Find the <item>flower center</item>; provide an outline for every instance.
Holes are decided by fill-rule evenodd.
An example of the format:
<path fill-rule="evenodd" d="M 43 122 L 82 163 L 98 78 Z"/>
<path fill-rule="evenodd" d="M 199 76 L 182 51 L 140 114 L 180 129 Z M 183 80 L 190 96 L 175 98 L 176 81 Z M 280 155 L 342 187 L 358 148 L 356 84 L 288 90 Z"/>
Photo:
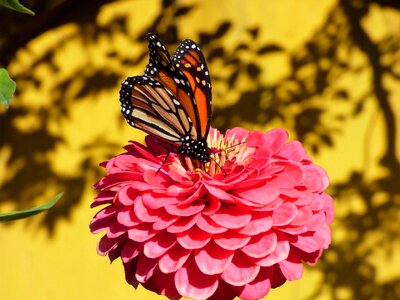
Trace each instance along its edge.
<path fill-rule="evenodd" d="M 236 166 L 246 164 L 250 160 L 255 149 L 247 146 L 246 138 L 238 139 L 234 134 L 227 137 L 220 134 L 216 131 L 213 131 L 208 138 L 208 143 L 210 147 L 211 151 L 211 159 L 207 169 L 205 170 L 209 175 L 213 175 L 222 173 L 226 174 L 233 171 Z"/>
<path fill-rule="evenodd" d="M 233 135 L 227 137 L 214 130 L 208 137 L 207 141 L 210 151 L 210 162 L 205 163 L 195 158 L 194 159 L 188 156 L 185 157 L 185 161 L 189 171 L 196 173 L 202 176 L 202 172 L 205 172 L 211 176 L 221 174 L 227 175 L 240 165 L 246 164 L 250 161 L 255 150 L 253 147 L 247 147 L 246 138 L 240 139 L 237 138 Z"/>

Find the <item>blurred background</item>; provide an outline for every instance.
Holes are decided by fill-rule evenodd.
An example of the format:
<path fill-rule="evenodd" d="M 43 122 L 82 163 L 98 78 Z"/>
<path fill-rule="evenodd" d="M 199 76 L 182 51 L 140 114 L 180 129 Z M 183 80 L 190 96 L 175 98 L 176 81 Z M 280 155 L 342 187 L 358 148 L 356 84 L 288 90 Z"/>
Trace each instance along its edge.
<path fill-rule="evenodd" d="M 117 260 L 110 266 L 108 259 L 96 255 L 96 245 L 101 236 L 90 235 L 88 224 L 96 211 L 89 208 L 95 193 L 91 187 L 105 172 L 97 164 L 122 152 L 122 147 L 131 139 L 142 141 L 144 135 L 126 124 L 119 110 L 119 87 L 125 77 L 142 74 L 148 59 L 146 32 L 157 33 L 172 53 L 182 39 L 191 38 L 200 45 L 207 59 L 213 86 L 213 126 L 223 130 L 235 126 L 263 130 L 279 127 L 287 128 L 291 139 L 301 140 L 316 163 L 324 167 L 331 178 L 329 192 L 335 199 L 336 220 L 332 226 L 333 242 L 314 268 L 307 267 L 301 280 L 288 283 L 268 294 L 267 299 L 400 299 L 400 133 L 400 0 L 277 0 L 263 1 L 219 0 L 137 0 L 127 1 L 27 0 L 21 2 L 37 14 L 33 17 L 0 8 L 0 66 L 6 67 L 17 84 L 17 91 L 9 109 L 0 107 L 0 212 L 32 207 L 45 202 L 61 191 L 65 192 L 63 198 L 48 212 L 29 219 L 0 225 L 0 293 L 2 299 L 147 299 L 165 299 L 141 288 L 136 291 L 125 282 L 122 264 Z"/>

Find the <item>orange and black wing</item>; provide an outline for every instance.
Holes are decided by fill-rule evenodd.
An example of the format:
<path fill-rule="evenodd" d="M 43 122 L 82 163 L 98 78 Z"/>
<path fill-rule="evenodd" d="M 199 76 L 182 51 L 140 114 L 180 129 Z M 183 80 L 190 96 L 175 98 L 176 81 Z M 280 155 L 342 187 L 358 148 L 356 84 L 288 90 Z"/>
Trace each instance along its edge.
<path fill-rule="evenodd" d="M 190 131 L 193 126 L 186 111 L 173 93 L 162 84 L 151 77 L 145 76 L 128 77 L 123 83 L 120 91 L 121 111 L 129 124 L 134 127 L 140 129 L 149 134 L 156 136 L 178 148 L 181 146 L 183 137 L 188 136 Z"/>
<path fill-rule="evenodd" d="M 211 80 L 205 59 L 199 47 L 191 40 L 187 39 L 182 42 L 176 51 L 172 59 L 173 62 L 176 67 L 181 70 L 189 82 L 195 102 L 193 104 L 196 112 L 197 118 L 195 126 L 198 133 L 202 138 L 206 139 L 210 126 L 212 110 Z"/>
<path fill-rule="evenodd" d="M 189 80 L 185 76 L 182 71 L 173 64 L 169 53 L 161 41 L 153 34 L 148 34 L 147 38 L 149 42 L 149 48 L 150 56 L 148 64 L 145 70 L 145 75 L 153 78 L 165 86 L 165 88 L 169 90 L 180 103 L 185 111 L 189 120 L 193 124 L 188 134 L 191 139 L 196 140 L 200 137 L 197 130 L 199 121 L 196 104 Z"/>

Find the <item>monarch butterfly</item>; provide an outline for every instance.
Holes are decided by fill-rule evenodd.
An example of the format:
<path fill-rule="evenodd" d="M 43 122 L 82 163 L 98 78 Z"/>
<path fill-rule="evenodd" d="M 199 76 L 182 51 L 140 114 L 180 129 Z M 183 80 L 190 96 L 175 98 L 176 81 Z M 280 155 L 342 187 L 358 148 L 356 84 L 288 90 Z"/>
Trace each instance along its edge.
<path fill-rule="evenodd" d="M 171 145 L 175 152 L 197 160 L 203 163 L 209 162 L 211 151 L 208 147 L 207 140 L 211 119 L 211 81 L 205 59 L 199 47 L 191 40 L 187 39 L 180 43 L 172 58 L 163 43 L 153 34 L 149 33 L 147 37 L 149 45 L 150 58 L 143 76 L 128 77 L 122 84 L 120 92 L 121 111 L 128 124 L 160 139 Z"/>

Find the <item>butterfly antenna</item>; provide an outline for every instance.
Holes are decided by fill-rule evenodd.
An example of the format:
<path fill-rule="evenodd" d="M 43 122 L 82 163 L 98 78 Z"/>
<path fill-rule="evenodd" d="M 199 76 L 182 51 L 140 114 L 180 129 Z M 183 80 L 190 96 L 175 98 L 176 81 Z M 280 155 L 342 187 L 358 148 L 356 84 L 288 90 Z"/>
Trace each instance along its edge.
<path fill-rule="evenodd" d="M 215 158 L 211 157 L 210 156 L 210 160 L 214 161 L 214 162 L 219 169 L 220 170 L 224 173 L 224 178 L 226 178 L 227 174 L 226 172 L 217 161 Z"/>
<path fill-rule="evenodd" d="M 231 149 L 238 146 L 246 143 L 246 141 L 242 141 L 242 142 L 230 146 L 225 148 L 226 149 L 220 149 L 212 153 L 220 154 L 218 153 L 224 152 L 226 156 L 227 154 L 227 150 Z M 209 158 L 215 162 L 215 163 L 219 168 L 219 169 L 223 171 L 224 175 L 225 178 L 227 174 L 226 172 L 219 164 L 216 160 L 215 158 L 211 157 Z"/>
<path fill-rule="evenodd" d="M 234 145 L 232 145 L 228 147 L 227 147 L 224 149 L 222 150 L 225 151 L 238 146 L 246 143 L 246 141 L 243 141 Z"/>

